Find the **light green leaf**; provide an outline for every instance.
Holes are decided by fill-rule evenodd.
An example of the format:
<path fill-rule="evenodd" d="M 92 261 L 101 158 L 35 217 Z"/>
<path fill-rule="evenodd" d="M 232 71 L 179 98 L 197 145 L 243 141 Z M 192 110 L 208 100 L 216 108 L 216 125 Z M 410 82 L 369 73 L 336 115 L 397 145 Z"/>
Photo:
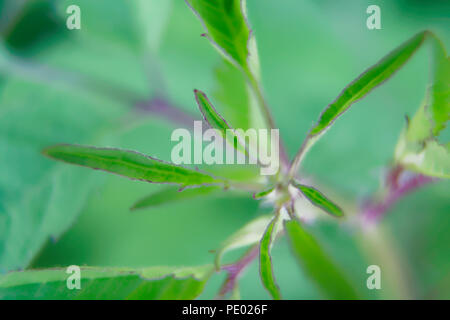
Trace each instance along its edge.
<path fill-rule="evenodd" d="M 215 47 L 223 55 L 234 64 L 246 71 L 250 70 L 247 60 L 250 53 L 248 46 L 251 33 L 246 20 L 245 7 L 245 1 L 235 0 L 218 0 L 214 1 L 206 0 L 186 0 L 187 3 L 202 22 L 204 27 L 207 32 L 207 36 Z"/>
<path fill-rule="evenodd" d="M 260 275 L 264 286 L 275 300 L 281 300 L 281 295 L 278 286 L 276 283 L 271 260 L 270 251 L 271 244 L 274 239 L 274 229 L 276 218 L 274 218 L 267 228 L 264 234 L 260 244 Z"/>
<path fill-rule="evenodd" d="M 333 216 L 338 217 L 342 217 L 344 214 L 341 208 L 335 204 L 330 200 L 323 195 L 320 191 L 312 187 L 293 182 L 293 185 L 314 205 L 321 208 L 326 212 Z"/>
<path fill-rule="evenodd" d="M 340 93 L 334 102 L 327 107 L 322 114 L 317 124 L 311 130 L 310 135 L 314 136 L 322 133 L 343 113 L 354 103 L 365 96 L 373 89 L 388 79 L 409 60 L 414 53 L 418 50 L 425 40 L 429 32 L 421 32 L 410 39 L 397 48 L 363 73 Z"/>
<path fill-rule="evenodd" d="M 221 269 L 220 268 L 222 256 L 227 252 L 234 249 L 240 248 L 254 244 L 259 242 L 267 227 L 273 218 L 273 215 L 265 215 L 257 218 L 253 220 L 248 223 L 235 233 L 226 240 L 217 251 L 215 259 L 215 265 L 217 270 Z"/>
<path fill-rule="evenodd" d="M 66 273 L 67 269 L 30 270 L 19 272 L 12 272 L 0 277 L 0 299 L 4 300 L 19 299 L 33 299 L 46 300 L 55 299 L 59 300 L 84 299 L 105 299 L 160 300 L 165 299 L 176 300 L 194 299 L 201 293 L 213 270 L 211 266 L 192 268 L 152 267 L 139 269 L 127 268 L 114 268 L 82 267 L 80 274 L 80 289 L 68 289 L 67 283 L 72 283 L 69 277 L 72 273 Z"/>
<path fill-rule="evenodd" d="M 154 193 L 138 201 L 132 206 L 131 210 L 141 209 L 153 207 L 158 206 L 164 204 L 176 202 L 205 195 L 210 193 L 221 189 L 220 187 L 212 186 L 204 186 L 204 187 L 181 189 L 181 191 L 179 187 L 169 187 Z"/>
<path fill-rule="evenodd" d="M 443 178 L 450 178 L 450 152 L 448 146 L 444 146 L 438 143 L 437 136 L 445 127 L 450 117 L 450 62 L 443 45 L 437 37 L 433 35 L 432 39 L 433 61 L 433 77 L 430 89 L 427 93 L 424 101 L 412 119 L 407 123 L 407 127 L 403 130 L 401 134 L 395 150 L 395 161 L 399 164 L 411 170 L 425 175 Z"/>
<path fill-rule="evenodd" d="M 409 142 L 405 136 L 405 132 L 403 132 L 396 147 L 395 156 L 396 162 L 399 163 L 406 168 L 413 171 L 429 176 L 441 178 L 450 178 L 450 150 L 449 145 L 441 145 L 435 140 L 427 140 L 422 143 Z"/>
<path fill-rule="evenodd" d="M 57 145 L 43 149 L 43 154 L 53 159 L 91 168 L 102 170 L 120 175 L 132 179 L 156 183 L 172 183 L 187 186 L 223 183 L 224 181 L 212 177 L 206 174 L 164 162 L 144 155 L 137 152 L 131 151 L 108 148 L 99 148 L 86 146 L 72 145 Z"/>
<path fill-rule="evenodd" d="M 298 221 L 295 220 L 285 221 L 285 228 L 293 251 L 298 261 L 302 267 L 306 275 L 310 277 L 318 286 L 324 295 L 330 299 L 357 299 L 357 295 L 354 289 L 339 269 L 325 253 L 313 237 L 305 231 Z"/>

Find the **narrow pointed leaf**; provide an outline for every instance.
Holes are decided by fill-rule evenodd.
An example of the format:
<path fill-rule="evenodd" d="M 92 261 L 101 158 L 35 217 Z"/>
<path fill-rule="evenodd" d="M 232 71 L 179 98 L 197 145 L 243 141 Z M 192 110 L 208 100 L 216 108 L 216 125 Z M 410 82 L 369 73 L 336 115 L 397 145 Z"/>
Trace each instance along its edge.
<path fill-rule="evenodd" d="M 223 255 L 227 252 L 234 249 L 240 248 L 254 244 L 258 243 L 261 239 L 267 227 L 271 221 L 274 215 L 265 215 L 257 218 L 253 220 L 248 223 L 235 233 L 225 240 L 221 246 L 217 251 L 215 261 L 216 270 L 220 269 L 221 260 Z"/>
<path fill-rule="evenodd" d="M 274 300 L 280 300 L 281 296 L 280 291 L 276 283 L 272 265 L 272 262 L 270 254 L 270 250 L 272 242 L 274 239 L 274 226 L 277 218 L 274 218 L 267 228 L 264 234 L 260 244 L 260 274 L 262 282 L 264 286 L 271 295 Z"/>
<path fill-rule="evenodd" d="M 233 129 L 228 124 L 222 117 L 215 109 L 212 104 L 209 100 L 205 93 L 198 90 L 194 90 L 195 96 L 197 103 L 205 121 L 209 124 L 211 128 L 218 130 L 223 139 L 236 149 L 244 154 L 248 154 L 243 141 Z"/>
<path fill-rule="evenodd" d="M 431 86 L 431 97 L 432 99 L 430 107 L 433 121 L 433 135 L 438 136 L 439 134 L 445 127 L 450 118 L 450 57 L 447 56 L 447 53 L 443 44 L 435 35 L 432 39 L 433 59 L 433 82 Z"/>
<path fill-rule="evenodd" d="M 186 0 L 188 4 L 201 21 L 209 39 L 219 52 L 232 62 L 245 70 L 249 69 L 247 61 L 249 54 L 248 44 L 251 36 L 251 32 L 247 24 L 245 12 L 245 1 L 237 0 L 217 0 L 213 1 L 207 0 Z"/>
<path fill-rule="evenodd" d="M 268 189 L 254 194 L 253 197 L 255 199 L 260 199 L 265 197 L 274 191 L 275 187 L 273 187 Z"/>
<path fill-rule="evenodd" d="M 424 42 L 429 32 L 424 31 L 416 35 L 401 45 L 363 73 L 340 93 L 334 102 L 329 105 L 322 114 L 317 124 L 312 129 L 310 133 L 311 137 L 322 133 L 343 113 L 354 103 L 362 98 L 372 90 L 383 82 L 387 80 L 408 61 Z"/>
<path fill-rule="evenodd" d="M 168 183 L 179 184 L 184 186 L 223 183 L 224 181 L 212 177 L 204 173 L 164 162 L 133 151 L 108 148 L 99 148 L 87 146 L 73 145 L 57 145 L 43 149 L 43 154 L 53 159 L 69 163 L 114 173 L 132 179 L 156 183 Z"/>
<path fill-rule="evenodd" d="M 430 31 L 424 31 L 417 34 L 405 42 L 363 73 L 343 90 L 340 94 L 322 113 L 318 122 L 314 125 L 296 156 L 290 171 L 290 176 L 293 177 L 301 162 L 309 150 L 323 135 L 339 116 L 349 109 L 351 105 L 364 97 L 376 87 L 393 76 L 417 51 L 429 38 L 436 38 Z M 443 85 L 445 78 L 448 82 L 448 76 L 446 79 L 448 65 L 445 69 L 441 67 L 436 68 L 435 75 L 436 79 L 440 79 L 441 85 L 436 86 L 433 90 L 434 99 L 439 103 L 445 100 L 448 102 L 448 84 Z M 442 123 L 443 113 L 441 107 L 438 107 L 439 111 L 435 112 L 436 122 L 438 130 L 442 130 Z M 436 53 L 434 57 L 442 62 L 442 53 Z M 436 52 L 439 52 L 439 43 L 434 47 L 438 48 Z M 447 98 L 442 98 L 446 94 Z"/>
<path fill-rule="evenodd" d="M 209 194 L 209 193 L 220 190 L 222 188 L 215 186 L 206 186 L 195 188 L 182 189 L 175 187 L 169 187 L 149 195 L 138 201 L 132 206 L 131 210 L 142 209 L 153 207 L 169 203 L 172 203 Z"/>
<path fill-rule="evenodd" d="M 225 139 L 226 135 L 226 131 L 232 129 L 228 124 L 222 117 L 215 109 L 204 92 L 198 90 L 194 90 L 196 100 L 203 117 L 208 124 L 213 128 L 219 130 L 220 133 Z"/>
<path fill-rule="evenodd" d="M 196 298 L 203 290 L 205 284 L 212 273 L 212 266 L 191 268 L 155 267 L 138 269 L 126 268 L 110 268 L 82 267 L 80 271 L 80 289 L 69 289 L 68 284 L 74 284 L 69 278 L 73 273 L 66 273 L 67 269 L 62 268 L 42 270 L 31 270 L 9 273 L 0 277 L 0 300 L 34 299 L 45 300 L 55 299 L 59 300 L 84 299 L 105 299 L 114 300 L 118 299 L 147 300 L 173 299 L 184 300 Z"/>
<path fill-rule="evenodd" d="M 333 216 L 338 217 L 342 217 L 344 214 L 341 208 L 334 203 L 330 200 L 322 193 L 318 190 L 312 187 L 304 185 L 294 182 L 293 185 L 314 205 L 321 208 L 326 212 Z"/>
<path fill-rule="evenodd" d="M 354 289 L 340 270 L 325 253 L 313 237 L 303 229 L 299 222 L 295 220 L 285 221 L 285 227 L 291 247 L 295 255 L 305 274 L 316 283 L 318 287 L 325 296 L 330 299 L 357 299 L 357 295 Z"/>
<path fill-rule="evenodd" d="M 206 36 L 214 47 L 231 65 L 227 64 L 218 77 L 220 86 L 222 91 L 219 98 L 226 108 L 225 117 L 234 128 L 243 129 L 252 128 L 266 128 L 267 124 L 262 111 L 263 106 L 257 97 L 260 83 L 260 68 L 256 42 L 247 17 L 246 0 L 184 0 L 202 23 Z M 240 89 L 235 92 L 237 85 Z"/>

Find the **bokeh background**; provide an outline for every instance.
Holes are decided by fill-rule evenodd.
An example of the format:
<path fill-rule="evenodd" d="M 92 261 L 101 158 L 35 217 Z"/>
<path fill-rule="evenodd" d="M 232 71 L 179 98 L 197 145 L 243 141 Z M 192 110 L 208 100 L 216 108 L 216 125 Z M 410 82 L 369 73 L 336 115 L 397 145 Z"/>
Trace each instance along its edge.
<path fill-rule="evenodd" d="M 170 160 L 170 134 L 176 126 L 154 113 L 144 111 L 138 106 L 158 97 L 198 118 L 192 91 L 195 87 L 213 95 L 217 87 L 214 74 L 222 59 L 201 34 L 202 26 L 182 0 L 163 0 L 145 12 L 136 0 L 0 0 L 0 268 L 1 272 L 26 267 L 38 268 L 70 265 L 121 266 L 139 267 L 155 265 L 199 265 L 212 263 L 214 249 L 235 230 L 264 211 L 250 196 L 214 195 L 130 213 L 129 208 L 136 200 L 161 187 L 49 161 L 40 154 L 41 148 L 56 143 L 77 143 L 133 149 L 161 159 Z M 423 29 L 433 30 L 450 49 L 450 1 L 392 0 L 388 1 L 282 0 L 248 0 L 248 13 L 258 44 L 265 93 L 290 155 L 294 154 L 321 111 L 354 78 L 402 42 Z M 390 163 L 398 136 L 405 123 L 405 114 L 412 116 L 424 97 L 429 74 L 429 55 L 427 49 L 422 50 L 392 79 L 354 106 L 309 153 L 302 172 L 350 203 L 358 204 L 377 191 L 384 170 Z M 410 298 L 450 298 L 450 212 L 449 182 L 441 181 L 425 187 L 398 202 L 381 222 L 388 245 L 402 262 Z M 383 298 L 383 292 L 365 290 L 366 266 L 374 264 L 361 248 L 358 238 L 346 224 L 325 220 L 312 225 L 312 231 L 366 298 Z M 296 265 L 284 238 L 272 249 L 275 272 L 284 297 L 291 299 L 312 299 L 321 297 L 312 283 Z M 257 263 L 253 263 L 240 281 L 241 296 L 247 299 L 269 299 L 259 280 Z M 366 29 L 366 7 L 374 3 L 381 7 L 382 30 Z M 71 3 L 81 6 L 82 30 L 67 30 L 66 9 Z M 202 298 L 213 298 L 225 276 L 218 273 L 208 284 Z M 231 261 L 241 252 L 227 254 L 226 260 Z M 448 128 L 440 138 L 446 142 L 450 136 Z"/>

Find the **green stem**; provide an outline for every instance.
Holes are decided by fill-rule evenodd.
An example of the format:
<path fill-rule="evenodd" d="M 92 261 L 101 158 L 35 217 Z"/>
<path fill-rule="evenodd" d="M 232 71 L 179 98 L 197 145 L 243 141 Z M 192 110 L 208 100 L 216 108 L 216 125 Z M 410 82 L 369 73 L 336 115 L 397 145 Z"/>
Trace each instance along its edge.
<path fill-rule="evenodd" d="M 276 125 L 267 102 L 262 92 L 261 86 L 250 71 L 244 71 L 248 79 L 251 88 L 255 94 L 258 102 L 258 105 L 267 125 L 271 129 L 277 129 Z M 281 167 L 287 169 L 289 165 L 289 162 L 286 150 L 283 143 L 280 137 L 279 147 L 281 162 Z"/>
<path fill-rule="evenodd" d="M 402 258 L 400 253 L 397 249 L 387 231 L 383 229 L 378 225 L 373 225 L 369 230 L 365 230 L 360 236 L 361 241 L 359 242 L 363 248 L 370 263 L 377 265 L 381 268 L 382 287 L 381 292 L 383 294 L 382 298 L 389 299 L 414 299 L 410 282 L 409 272 L 406 264 Z"/>

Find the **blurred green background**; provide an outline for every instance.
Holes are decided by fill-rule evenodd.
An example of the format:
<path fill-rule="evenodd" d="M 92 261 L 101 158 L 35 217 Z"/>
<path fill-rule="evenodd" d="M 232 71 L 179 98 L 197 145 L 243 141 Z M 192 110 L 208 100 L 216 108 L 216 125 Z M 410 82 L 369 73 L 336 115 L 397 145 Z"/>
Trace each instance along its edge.
<path fill-rule="evenodd" d="M 222 59 L 201 34 L 201 25 L 183 1 L 161 1 L 149 11 L 143 11 L 138 0 L 90 0 L 30 1 L 0 0 L 0 217 L 0 270 L 4 272 L 16 268 L 65 266 L 70 264 L 104 266 L 199 265 L 213 262 L 212 250 L 237 229 L 263 211 L 250 196 L 215 195 L 131 213 L 128 209 L 136 200 L 161 187 L 49 161 L 39 154 L 42 148 L 55 143 L 74 143 L 120 147 L 135 150 L 170 161 L 170 135 L 175 126 L 152 113 L 144 113 L 136 107 L 139 102 L 161 97 L 190 114 L 197 115 L 192 89 L 197 88 L 212 94 L 216 88 L 215 71 Z M 294 154 L 321 111 L 354 78 L 402 42 L 423 29 L 433 30 L 450 49 L 450 1 L 399 0 L 395 1 L 273 0 L 248 0 L 248 13 L 258 44 L 265 93 L 290 155 Z M 350 202 L 360 203 L 377 190 L 384 168 L 390 163 L 398 136 L 405 123 L 404 114 L 413 115 L 424 97 L 429 74 L 429 53 L 423 49 L 396 76 L 353 107 L 309 153 L 302 171 Z M 411 298 L 450 298 L 450 211 L 449 182 L 440 181 L 403 198 L 381 223 L 405 265 Z M 310 227 L 323 245 L 344 269 L 365 298 L 378 298 L 380 293 L 366 290 L 366 266 L 378 263 L 366 258 L 349 227 L 326 219 Z M 291 255 L 284 238 L 272 249 L 276 276 L 285 299 L 321 298 L 313 284 L 304 276 Z M 248 299 L 269 299 L 258 278 L 258 265 L 254 262 L 240 281 L 242 297 Z M 65 25 L 67 7 L 73 3 L 81 7 L 82 30 L 68 30 Z M 368 30 L 366 9 L 371 3 L 381 6 L 382 30 Z M 221 274 L 214 276 L 201 298 L 212 298 L 225 276 Z M 239 255 L 231 252 L 225 259 L 231 261 Z M 441 138 L 447 141 L 450 136 L 448 128 Z"/>

